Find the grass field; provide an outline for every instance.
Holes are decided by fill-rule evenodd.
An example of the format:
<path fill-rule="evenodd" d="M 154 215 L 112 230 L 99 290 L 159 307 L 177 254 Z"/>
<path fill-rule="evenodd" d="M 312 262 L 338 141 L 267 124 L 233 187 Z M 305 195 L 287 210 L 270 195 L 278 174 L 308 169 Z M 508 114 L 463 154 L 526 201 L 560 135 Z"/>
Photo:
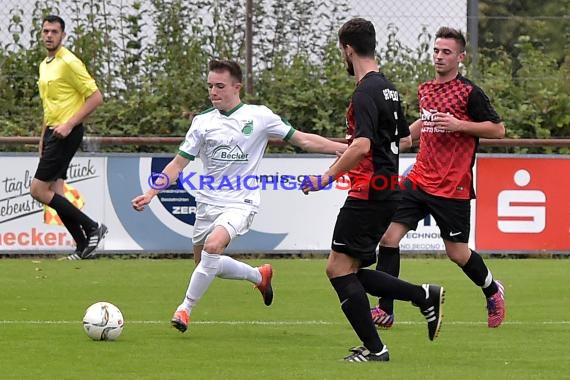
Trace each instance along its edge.
<path fill-rule="evenodd" d="M 274 265 L 275 302 L 271 307 L 265 307 L 258 292 L 248 282 L 217 279 L 193 314 L 193 321 L 188 331 L 182 334 L 171 328 L 168 321 L 184 294 L 193 264 L 192 260 L 107 259 L 79 262 L 63 262 L 50 259 L 0 259 L 0 379 L 359 379 L 570 379 L 570 259 L 539 260 L 487 260 L 496 276 L 505 283 L 507 304 L 507 322 L 498 329 L 487 329 L 485 302 L 482 294 L 455 265 L 445 259 L 403 259 L 402 277 L 415 282 L 435 282 L 446 286 L 445 317 L 439 338 L 433 342 L 428 341 L 425 323 L 416 308 L 404 303 L 397 304 L 396 324 L 392 330 L 380 332 L 390 351 L 390 363 L 344 363 L 340 361 L 350 347 L 359 343 L 340 310 L 337 298 L 324 274 L 325 261 L 321 259 L 282 259 L 266 260 Z M 94 342 L 85 336 L 81 322 L 84 310 L 91 304 L 103 300 L 115 303 L 123 312 L 126 322 L 123 334 L 116 342 Z M 248 260 L 253 265 L 261 264 L 260 260 Z"/>

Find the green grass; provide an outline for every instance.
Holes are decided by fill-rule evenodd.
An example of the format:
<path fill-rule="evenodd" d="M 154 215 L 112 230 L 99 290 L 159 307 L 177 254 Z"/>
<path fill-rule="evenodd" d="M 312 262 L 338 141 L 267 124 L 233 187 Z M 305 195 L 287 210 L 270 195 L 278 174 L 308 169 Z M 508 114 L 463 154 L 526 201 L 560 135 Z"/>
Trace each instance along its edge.
<path fill-rule="evenodd" d="M 265 307 L 258 292 L 247 282 L 216 279 L 196 310 L 189 331 L 182 335 L 168 325 L 171 314 L 182 299 L 193 264 L 191 260 L 119 260 L 105 259 L 81 262 L 61 262 L 53 260 L 0 259 L 0 379 L 11 379 L 357 379 L 570 379 L 568 352 L 570 336 L 570 260 L 486 260 L 494 274 L 505 283 L 508 310 L 506 323 L 498 329 L 487 329 L 485 302 L 482 294 L 453 263 L 445 259 L 405 259 L 402 263 L 402 277 L 415 282 L 435 282 L 446 286 L 445 316 L 439 339 L 433 342 L 428 341 L 425 323 L 416 308 L 404 303 L 397 304 L 396 326 L 380 333 L 390 350 L 390 363 L 344 363 L 339 361 L 358 340 L 340 310 L 336 296 L 324 274 L 325 261 L 319 259 L 269 260 L 274 266 L 275 301 L 271 307 Z M 81 322 L 84 310 L 92 303 L 104 300 L 120 306 L 126 320 L 124 332 L 116 342 L 94 342 L 85 336 Z M 260 264 L 259 260 L 247 260 L 252 264 Z"/>

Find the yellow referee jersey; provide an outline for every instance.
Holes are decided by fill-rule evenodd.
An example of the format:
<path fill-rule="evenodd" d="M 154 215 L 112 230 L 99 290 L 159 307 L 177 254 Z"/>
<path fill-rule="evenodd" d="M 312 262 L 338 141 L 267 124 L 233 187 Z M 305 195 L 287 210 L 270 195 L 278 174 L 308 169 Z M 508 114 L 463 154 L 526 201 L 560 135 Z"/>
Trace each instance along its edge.
<path fill-rule="evenodd" d="M 47 57 L 41 63 L 39 69 L 39 79 L 38 84 L 40 96 L 42 100 L 44 115 L 44 123 L 48 126 L 56 126 L 66 122 L 84 105 L 85 99 L 98 90 L 97 86 L 94 80 L 87 71 L 85 66 L 81 60 L 63 46 L 56 53 L 55 57 L 50 61 Z"/>

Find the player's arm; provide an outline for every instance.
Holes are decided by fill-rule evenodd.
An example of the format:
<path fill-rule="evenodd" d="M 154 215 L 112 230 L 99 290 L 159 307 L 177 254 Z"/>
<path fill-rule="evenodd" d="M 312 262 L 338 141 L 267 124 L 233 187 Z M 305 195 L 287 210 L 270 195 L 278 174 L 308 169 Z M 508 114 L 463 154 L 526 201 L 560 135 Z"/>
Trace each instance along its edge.
<path fill-rule="evenodd" d="M 84 64 L 79 59 L 72 59 L 66 62 L 68 67 L 65 71 L 65 79 L 77 92 L 85 98 L 85 102 L 71 118 L 64 123 L 54 128 L 54 136 L 61 138 L 65 137 L 70 133 L 73 128 L 81 123 L 98 107 L 103 104 L 103 96 L 101 92 L 98 88 L 95 81 L 88 72 Z"/>
<path fill-rule="evenodd" d="M 503 122 L 495 123 L 490 121 L 480 122 L 467 122 L 463 121 L 461 124 L 460 131 L 476 137 L 494 139 L 500 139 L 505 137 L 505 128 Z"/>
<path fill-rule="evenodd" d="M 476 137 L 494 139 L 502 139 L 505 135 L 505 128 L 503 122 L 496 122 L 488 121 L 476 122 L 456 119 L 453 115 L 444 113 L 437 113 L 433 115 L 434 126 L 441 129 L 452 132 L 461 132 Z"/>
<path fill-rule="evenodd" d="M 103 103 L 103 95 L 98 89 L 86 98 L 85 102 L 82 106 L 70 119 L 54 128 L 54 136 L 58 138 L 64 138 L 68 136 L 71 131 L 74 127 L 82 122 L 88 116 L 98 107 Z"/>
<path fill-rule="evenodd" d="M 316 176 L 310 176 L 305 180 L 306 184 L 302 185 L 302 191 L 306 194 L 311 191 L 317 191 L 326 186 L 332 181 L 337 179 L 348 171 L 352 169 L 370 152 L 373 136 L 373 132 L 376 128 L 376 124 L 379 118 L 377 106 L 373 98 L 364 92 L 356 91 L 353 95 L 351 101 L 355 119 L 354 138 L 346 150 L 323 174 L 320 178 Z"/>
<path fill-rule="evenodd" d="M 406 137 L 399 139 L 399 151 L 402 152 L 408 151 L 412 146 L 412 140 L 411 136 L 406 136 Z"/>
<path fill-rule="evenodd" d="M 178 178 L 180 172 L 188 165 L 191 160 L 180 155 L 176 155 L 165 167 L 162 172 L 164 175 L 168 177 L 168 183 L 174 183 Z M 138 196 L 131 201 L 132 206 L 135 210 L 140 211 L 144 210 L 144 208 L 152 199 L 155 196 L 161 191 L 157 189 L 151 188 L 144 194 Z"/>
<path fill-rule="evenodd" d="M 336 142 L 315 134 L 302 132 L 297 130 L 295 130 L 292 136 L 287 141 L 293 145 L 298 147 L 307 152 L 334 154 L 337 152 L 343 153 L 347 148 L 347 143 Z"/>
<path fill-rule="evenodd" d="M 396 134 L 399 138 L 398 145 L 398 152 L 404 152 L 410 150 L 413 142 L 411 136 L 411 132 L 404 113 L 401 102 L 398 102 L 397 107 L 396 116 Z"/>
<path fill-rule="evenodd" d="M 365 137 L 354 138 L 352 143 L 338 159 L 324 174 L 324 176 L 331 177 L 335 179 L 355 167 L 366 155 L 370 151 L 371 143 L 369 139 Z"/>
<path fill-rule="evenodd" d="M 505 128 L 499 116 L 491 104 L 489 99 L 480 87 L 474 86 L 468 97 L 467 104 L 467 113 L 471 120 L 459 120 L 450 114 L 444 113 L 437 113 L 433 115 L 433 120 L 436 127 L 453 132 L 461 132 L 476 137 L 494 139 L 499 139 L 505 137 Z"/>
<path fill-rule="evenodd" d="M 87 97 L 83 105 L 66 123 L 73 127 L 81 123 L 85 119 L 98 107 L 103 104 L 103 96 L 100 90 L 97 90 Z"/>
<path fill-rule="evenodd" d="M 371 143 L 369 139 L 365 137 L 354 138 L 352 143 L 345 151 L 325 172 L 320 178 L 312 175 L 305 180 L 310 182 L 303 186 L 303 192 L 306 194 L 311 191 L 317 191 L 321 188 L 327 186 L 330 182 L 335 180 L 354 167 L 363 159 L 370 150 Z"/>
<path fill-rule="evenodd" d="M 418 119 L 412 123 L 409 128 L 410 132 L 410 136 L 413 143 L 417 142 L 420 138 L 422 125 L 423 123 L 421 119 Z"/>

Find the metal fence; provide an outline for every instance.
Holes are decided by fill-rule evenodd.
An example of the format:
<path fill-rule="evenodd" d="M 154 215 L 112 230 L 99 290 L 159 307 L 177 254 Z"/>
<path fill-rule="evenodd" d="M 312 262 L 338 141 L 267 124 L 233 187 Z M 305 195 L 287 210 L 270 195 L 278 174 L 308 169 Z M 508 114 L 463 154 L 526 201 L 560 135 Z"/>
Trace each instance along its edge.
<path fill-rule="evenodd" d="M 371 20 L 375 25 L 377 31 L 378 47 L 380 54 L 394 43 L 403 48 L 416 49 L 427 43 L 429 44 L 438 27 L 444 25 L 460 29 L 466 32 L 468 24 L 468 0 L 407 0 L 401 1 L 379 0 L 375 1 L 351 0 L 352 16 L 360 16 Z"/>
<path fill-rule="evenodd" d="M 377 30 L 378 50 L 380 54 L 393 47 L 414 50 L 421 49 L 429 54 L 432 39 L 438 27 L 444 25 L 458 28 L 467 32 L 468 44 L 472 58 L 476 61 L 479 39 L 499 38 L 503 36 L 480 36 L 478 30 L 482 20 L 488 24 L 509 23 L 508 32 L 513 34 L 532 23 L 531 29 L 556 28 L 561 32 L 557 35 L 548 35 L 549 43 L 558 37 L 561 48 L 565 46 L 570 30 L 570 16 L 564 14 L 565 4 L 560 0 L 562 14 L 546 16 L 539 8 L 533 16 L 521 16 L 505 15 L 505 6 L 494 5 L 476 0 L 325 0 L 295 0 L 284 7 L 312 10 L 306 21 L 318 25 L 310 27 L 322 32 L 321 39 L 315 43 L 324 44 L 343 21 L 355 16 L 363 17 L 372 20 Z M 111 32 L 110 37 L 114 42 L 122 38 L 122 25 L 128 17 L 140 17 L 142 50 L 153 42 L 154 30 L 158 21 L 152 17 L 156 10 L 171 7 L 192 6 L 192 13 L 188 14 L 186 27 L 191 28 L 196 25 L 211 25 L 224 17 L 235 17 L 234 26 L 244 25 L 248 20 L 246 7 L 248 3 L 263 10 L 264 14 L 251 18 L 253 37 L 258 42 L 267 37 L 267 29 L 261 26 L 275 11 L 275 4 L 286 0 L 60 0 L 34 1 L 30 0 L 4 0 L 0 15 L 3 21 L 0 25 L 0 47 L 9 50 L 27 49 L 39 42 L 40 21 L 43 14 L 49 13 L 58 14 L 68 22 L 68 38 L 74 40 L 74 32 L 89 24 L 97 28 L 108 28 Z M 225 15 L 214 14 L 216 5 L 221 9 L 231 2 L 234 9 Z M 286 9 L 281 20 L 285 26 L 290 22 Z M 236 39 L 236 44 L 245 43 L 246 35 L 239 35 Z M 267 53 L 261 49 L 251 51 L 254 57 Z M 94 18 L 108 16 L 103 24 Z M 306 43 L 301 46 L 308 49 L 313 45 Z M 301 41 L 303 37 L 297 35 L 296 42 Z"/>
<path fill-rule="evenodd" d="M 309 5 L 318 3 L 322 14 L 336 12 L 335 17 L 341 20 L 345 20 L 353 16 L 365 17 L 373 21 L 378 32 L 378 43 L 379 49 L 385 48 L 396 35 L 400 44 L 413 48 L 424 42 L 426 35 L 434 33 L 438 26 L 445 25 L 467 30 L 467 0 L 405 0 L 401 1 L 383 0 L 350 0 L 336 1 L 326 0 L 319 2 L 304 2 Z M 11 49 L 28 48 L 37 41 L 37 31 L 42 13 L 49 12 L 60 15 L 68 24 L 68 36 L 73 39 L 74 21 L 90 13 L 111 15 L 111 20 L 119 20 L 120 14 L 127 14 L 135 8 L 144 16 L 141 23 L 145 25 L 144 34 L 152 38 L 152 9 L 157 6 L 169 7 L 174 1 L 138 0 L 123 0 L 119 1 L 101 0 L 50 0 L 38 2 L 29 0 L 4 0 L 0 15 L 4 21 L 0 25 L 0 38 L 2 45 Z M 267 12 L 271 12 L 272 6 L 276 0 L 254 0 L 253 4 L 263 6 Z M 214 15 L 202 14 L 197 16 L 205 23 L 211 22 Z M 188 0 L 182 2 L 200 4 L 200 0 Z M 335 7 L 340 3 L 345 3 L 346 7 Z M 253 33 L 259 32 L 253 24 Z M 244 8 L 247 0 L 242 0 Z"/>
<path fill-rule="evenodd" d="M 311 9 L 312 18 L 307 18 L 307 22 L 324 25 L 310 26 L 322 31 L 322 39 L 316 43 L 324 43 L 341 22 L 353 16 L 359 16 L 372 20 L 376 27 L 379 53 L 395 47 L 414 50 L 419 48 L 428 52 L 434 34 L 438 27 L 444 25 L 461 29 L 467 33 L 469 49 L 473 60 L 477 60 L 477 50 L 480 39 L 500 37 L 491 35 L 480 36 L 477 29 L 483 20 L 489 23 L 509 23 L 507 32 L 515 34 L 526 25 L 533 23 L 532 29 L 551 28 L 555 27 L 561 32 L 555 36 L 551 34 L 546 38 L 550 40 L 558 38 L 560 47 L 565 46 L 570 30 L 570 16 L 564 13 L 568 6 L 560 0 L 561 14 L 547 16 L 538 8 L 533 16 L 516 16 L 505 14 L 508 10 L 507 6 L 474 0 L 322 0 L 296 0 L 290 3 L 300 9 Z M 42 15 L 46 13 L 58 14 L 68 22 L 68 37 L 73 40 L 77 24 L 101 26 L 94 18 L 105 15 L 109 16 L 103 28 L 109 28 L 113 40 L 121 39 L 121 25 L 127 17 L 140 17 L 142 44 L 152 44 L 156 20 L 152 18 L 157 9 L 193 5 L 192 13 L 188 15 L 187 26 L 215 24 L 216 18 L 223 17 L 212 13 L 212 4 L 223 7 L 231 2 L 234 10 L 225 16 L 235 17 L 235 25 L 245 24 L 248 20 L 246 8 L 248 3 L 263 10 L 265 16 L 275 14 L 274 4 L 285 0 L 64 0 L 34 1 L 30 0 L 4 0 L 0 13 L 3 21 L 0 25 L 0 45 L 7 50 L 26 49 L 39 42 L 39 25 Z M 267 18 L 262 15 L 252 19 L 253 38 L 259 40 L 267 37 L 267 32 L 261 25 Z M 282 16 L 285 26 L 289 21 L 286 9 Z M 266 51 L 252 50 L 254 59 Z M 325 25 L 331 18 L 336 25 Z M 551 1 L 550 6 L 556 5 Z"/>

